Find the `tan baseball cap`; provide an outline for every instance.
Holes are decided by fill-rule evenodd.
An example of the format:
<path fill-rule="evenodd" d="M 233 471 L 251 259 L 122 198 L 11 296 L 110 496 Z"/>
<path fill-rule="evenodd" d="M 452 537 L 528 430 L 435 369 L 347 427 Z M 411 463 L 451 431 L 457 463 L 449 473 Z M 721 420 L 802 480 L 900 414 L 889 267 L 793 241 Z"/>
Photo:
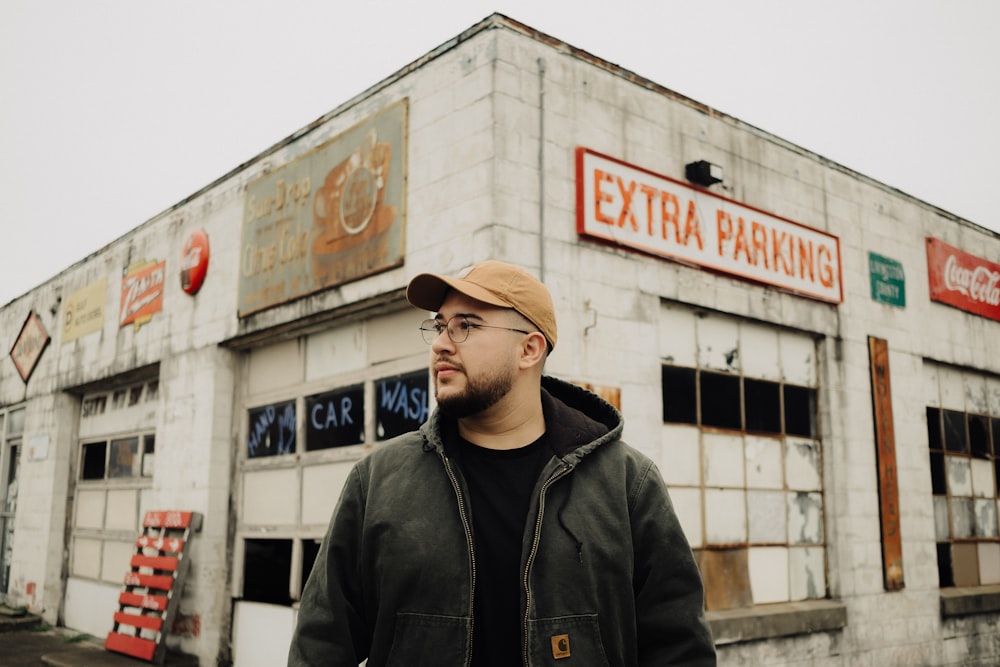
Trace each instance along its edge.
<path fill-rule="evenodd" d="M 554 348 L 557 337 L 557 329 L 552 298 L 547 288 L 540 281 L 523 269 L 514 265 L 494 260 L 489 260 L 474 265 L 461 277 L 453 278 L 427 273 L 418 274 L 410 282 L 406 291 L 406 297 L 413 306 L 437 313 L 450 288 L 481 302 L 496 306 L 514 309 L 534 324 L 545 337 L 550 347 Z"/>

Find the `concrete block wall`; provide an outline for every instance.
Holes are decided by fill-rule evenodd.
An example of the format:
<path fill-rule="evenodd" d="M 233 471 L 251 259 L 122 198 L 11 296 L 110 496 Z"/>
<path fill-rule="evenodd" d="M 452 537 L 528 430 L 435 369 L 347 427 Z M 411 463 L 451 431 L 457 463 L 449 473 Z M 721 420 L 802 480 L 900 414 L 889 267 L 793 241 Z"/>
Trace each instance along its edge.
<path fill-rule="evenodd" d="M 512 80 L 510 96 L 528 109 L 520 112 L 498 107 L 497 125 L 521 137 L 522 118 L 545 114 L 545 278 L 555 296 L 562 335 L 548 370 L 558 375 L 621 387 L 627 440 L 651 454 L 656 454 L 659 410 L 649 369 L 655 370 L 655 303 L 669 299 L 812 332 L 824 338 L 820 348 L 826 370 L 821 385 L 826 486 L 825 495 L 831 594 L 846 603 L 849 621 L 844 631 L 724 647 L 722 664 L 958 664 L 941 648 L 946 624 L 964 627 L 947 645 L 981 643 L 996 616 L 960 623 L 941 621 L 924 415 L 923 358 L 928 357 L 997 374 L 1000 346 L 997 323 L 929 301 L 925 241 L 930 235 L 989 258 L 1000 258 L 1000 238 L 740 122 L 641 88 L 624 77 L 502 31 L 498 36 L 497 56 L 503 67 L 522 73 L 498 80 L 498 88 Z M 724 195 L 839 237 L 845 301 L 835 307 L 623 250 L 597 246 L 576 238 L 573 151 L 579 144 L 681 180 L 684 163 L 702 158 L 725 166 Z M 898 594 L 884 592 L 868 344 L 868 335 L 887 339 L 890 347 L 906 589 Z M 868 252 L 894 258 L 906 267 L 906 309 L 884 305 L 870 299 Z M 530 84 L 544 86 L 544 112 Z M 525 168 L 538 157 L 526 149 L 519 154 Z M 544 83 L 536 81 L 539 58 L 545 62 Z M 587 329 L 596 309 L 598 326 Z"/>

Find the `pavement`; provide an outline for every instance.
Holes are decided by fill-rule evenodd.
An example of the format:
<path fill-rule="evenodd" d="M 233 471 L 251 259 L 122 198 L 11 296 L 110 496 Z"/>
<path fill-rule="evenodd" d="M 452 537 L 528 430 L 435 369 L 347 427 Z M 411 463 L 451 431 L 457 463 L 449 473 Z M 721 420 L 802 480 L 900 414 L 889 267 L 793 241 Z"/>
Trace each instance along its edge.
<path fill-rule="evenodd" d="M 63 628 L 53 628 L 37 617 L 0 606 L 0 666 L 9 667 L 147 667 L 152 663 L 105 650 L 102 639 Z M 168 652 L 163 665 L 171 667 L 198 667 L 197 659 L 192 656 Z"/>

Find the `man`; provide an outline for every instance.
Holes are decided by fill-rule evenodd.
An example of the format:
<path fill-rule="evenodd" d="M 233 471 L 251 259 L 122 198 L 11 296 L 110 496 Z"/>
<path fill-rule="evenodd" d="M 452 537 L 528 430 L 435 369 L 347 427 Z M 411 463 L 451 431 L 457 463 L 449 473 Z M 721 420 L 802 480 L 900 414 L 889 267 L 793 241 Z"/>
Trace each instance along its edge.
<path fill-rule="evenodd" d="M 594 394 L 542 374 L 542 367 L 558 336 L 552 300 L 545 286 L 521 268 L 491 260 L 474 266 L 462 279 L 421 273 L 406 288 L 410 304 L 437 314 L 419 327 L 428 344 L 437 408 L 420 429 L 383 444 L 356 465 L 346 483 L 302 597 L 288 665 L 355 665 L 367 657 L 369 667 L 392 665 L 450 667 L 568 665 L 715 665 L 715 649 L 704 617 L 702 582 L 661 478 L 650 460 L 620 440 L 623 424 L 620 412 Z"/>

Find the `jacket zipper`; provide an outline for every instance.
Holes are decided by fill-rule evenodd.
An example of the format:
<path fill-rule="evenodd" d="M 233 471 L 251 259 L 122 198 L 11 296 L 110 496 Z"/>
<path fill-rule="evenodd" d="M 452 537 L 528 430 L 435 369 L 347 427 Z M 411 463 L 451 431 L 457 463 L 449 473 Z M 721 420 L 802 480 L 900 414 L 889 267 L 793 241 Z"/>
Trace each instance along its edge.
<path fill-rule="evenodd" d="M 523 663 L 524 667 L 529 667 L 529 652 L 528 629 L 531 601 L 531 592 L 529 584 L 529 573 L 534 559 L 537 553 L 540 540 L 540 532 L 545 506 L 545 497 L 547 489 L 556 481 L 572 470 L 572 466 L 564 463 L 563 467 L 546 480 L 539 492 L 539 506 L 534 531 L 532 545 L 526 561 L 523 577 L 523 584 L 526 596 L 522 632 L 522 641 Z"/>
<path fill-rule="evenodd" d="M 474 623 L 474 601 L 477 575 L 473 536 L 463 496 L 456 476 L 452 468 L 450 461 L 446 455 L 441 454 L 447 474 L 452 484 L 456 494 L 460 516 L 466 535 L 470 555 L 471 577 L 471 583 L 468 614 L 470 621 L 467 643 L 466 660 L 466 667 L 470 662 L 472 654 Z"/>

